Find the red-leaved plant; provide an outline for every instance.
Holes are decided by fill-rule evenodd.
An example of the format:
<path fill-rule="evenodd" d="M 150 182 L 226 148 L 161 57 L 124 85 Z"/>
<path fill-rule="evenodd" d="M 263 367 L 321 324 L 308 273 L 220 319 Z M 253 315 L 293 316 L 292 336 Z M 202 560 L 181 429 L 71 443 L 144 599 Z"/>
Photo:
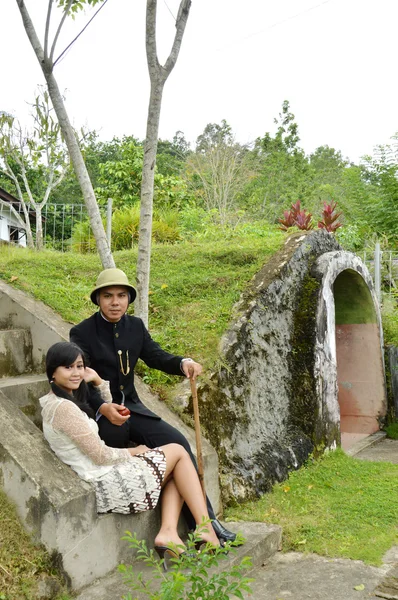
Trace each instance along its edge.
<path fill-rule="evenodd" d="M 291 205 L 290 211 L 284 211 L 283 218 L 278 219 L 280 224 L 279 229 L 283 231 L 287 231 L 291 227 L 295 226 L 302 230 L 309 230 L 313 228 L 312 218 L 312 214 L 308 212 L 304 209 L 301 210 L 301 203 L 298 199 L 297 202 Z"/>
<path fill-rule="evenodd" d="M 323 210 L 321 214 L 323 219 L 318 222 L 318 228 L 324 229 L 329 232 L 335 232 L 338 228 L 342 226 L 342 223 L 337 220 L 341 216 L 342 212 L 334 213 L 337 206 L 337 202 L 332 202 L 331 204 L 327 204 L 325 201 Z"/>

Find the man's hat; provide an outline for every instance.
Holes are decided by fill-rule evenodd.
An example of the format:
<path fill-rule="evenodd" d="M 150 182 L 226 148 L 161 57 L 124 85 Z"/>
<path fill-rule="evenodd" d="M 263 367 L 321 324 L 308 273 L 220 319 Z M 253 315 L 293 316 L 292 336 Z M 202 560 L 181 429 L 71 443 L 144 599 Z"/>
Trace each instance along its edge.
<path fill-rule="evenodd" d="M 110 268 L 102 271 L 99 275 L 97 279 L 96 286 L 90 295 L 91 300 L 94 304 L 98 305 L 97 298 L 97 292 L 102 289 L 107 287 L 116 286 L 122 286 L 127 288 L 130 293 L 130 298 L 129 303 L 133 302 L 136 296 L 136 292 L 135 287 L 131 286 L 126 275 L 122 270 L 115 268 Z"/>

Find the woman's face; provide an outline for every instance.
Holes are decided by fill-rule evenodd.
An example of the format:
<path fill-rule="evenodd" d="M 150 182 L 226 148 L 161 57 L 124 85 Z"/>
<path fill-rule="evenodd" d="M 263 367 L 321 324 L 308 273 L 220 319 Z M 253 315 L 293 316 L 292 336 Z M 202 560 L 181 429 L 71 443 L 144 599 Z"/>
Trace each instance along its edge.
<path fill-rule="evenodd" d="M 70 394 L 80 386 L 84 373 L 84 363 L 80 354 L 70 366 L 60 366 L 54 371 L 52 379 L 56 385 Z"/>

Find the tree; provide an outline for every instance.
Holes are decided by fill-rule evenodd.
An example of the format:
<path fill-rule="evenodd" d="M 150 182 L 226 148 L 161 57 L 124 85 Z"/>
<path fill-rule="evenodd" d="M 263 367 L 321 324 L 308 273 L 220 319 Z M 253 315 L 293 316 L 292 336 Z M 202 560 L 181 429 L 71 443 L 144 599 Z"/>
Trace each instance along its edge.
<path fill-rule="evenodd" d="M 237 199 L 251 175 L 247 160 L 247 147 L 240 145 L 235 140 L 231 128 L 226 121 L 222 120 L 221 125 L 212 123 L 207 125 L 203 133 L 197 138 L 196 147 L 196 152 L 190 155 L 187 162 L 187 170 L 193 174 L 193 184 L 196 178 L 198 182 L 197 193 L 202 196 L 205 206 L 207 210 L 216 210 L 222 227 L 226 225 L 229 213 L 236 205 Z"/>
<path fill-rule="evenodd" d="M 62 7 L 63 13 L 51 44 L 50 37 L 50 30 L 54 0 L 49 0 L 45 26 L 44 41 L 43 46 L 38 37 L 24 0 L 16 0 L 22 19 L 25 30 L 46 80 L 49 94 L 63 135 L 67 146 L 72 164 L 80 185 L 88 213 L 92 230 L 95 237 L 99 255 L 104 268 L 114 267 L 115 265 L 108 243 L 92 184 L 73 128 L 70 122 L 68 114 L 54 74 L 54 68 L 61 55 L 55 58 L 55 52 L 59 35 L 67 17 L 72 13 L 76 13 L 86 2 L 92 6 L 104 0 L 59 0 L 58 5 Z"/>
<path fill-rule="evenodd" d="M 144 157 L 142 177 L 139 238 L 136 276 L 137 288 L 137 299 L 135 305 L 135 313 L 143 319 L 144 323 L 148 325 L 148 300 L 150 267 L 153 208 L 154 180 L 159 124 L 163 90 L 166 81 L 177 61 L 191 5 L 191 0 L 181 0 L 176 21 L 176 32 L 170 54 L 163 66 L 159 63 L 157 54 L 156 27 L 157 0 L 147 0 L 146 21 L 146 53 L 151 87 L 147 121 L 146 136 L 144 144 Z"/>
<path fill-rule="evenodd" d="M 62 181 L 69 167 L 69 162 L 66 148 L 62 139 L 59 123 L 53 119 L 49 96 L 46 91 L 42 91 L 36 98 L 33 109 L 34 128 L 32 132 L 24 132 L 18 120 L 12 116 L 3 114 L 0 118 L 0 169 L 12 182 L 22 207 L 23 217 L 12 205 L 8 205 L 22 228 L 26 230 L 28 247 L 32 248 L 43 249 L 42 209 L 48 201 L 52 192 Z M 34 241 L 30 223 L 30 212 L 32 206 L 35 210 L 36 220 L 36 244 Z"/>
<path fill-rule="evenodd" d="M 289 101 L 284 100 L 282 107 L 282 111 L 274 121 L 278 128 L 273 136 L 268 131 L 263 138 L 258 138 L 255 143 L 254 152 L 259 167 L 259 175 L 252 183 L 247 191 L 248 201 L 248 206 L 258 214 L 262 214 L 274 223 L 282 208 L 286 208 L 299 198 L 306 202 L 313 190 L 312 174 L 307 157 L 299 146 L 299 139 L 298 127 L 294 115 L 290 111 Z"/>

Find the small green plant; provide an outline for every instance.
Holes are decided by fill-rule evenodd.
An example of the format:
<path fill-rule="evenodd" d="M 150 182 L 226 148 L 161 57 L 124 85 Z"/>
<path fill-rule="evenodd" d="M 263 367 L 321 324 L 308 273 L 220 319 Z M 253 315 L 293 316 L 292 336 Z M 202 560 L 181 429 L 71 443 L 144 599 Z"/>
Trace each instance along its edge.
<path fill-rule="evenodd" d="M 392 423 L 386 427 L 386 431 L 387 435 L 388 438 L 398 440 L 398 422 L 394 422 Z"/>
<path fill-rule="evenodd" d="M 244 557 L 240 564 L 232 565 L 220 572 L 215 569 L 221 561 L 227 559 L 228 553 L 236 551 L 232 546 L 241 544 L 243 540 L 240 535 L 236 541 L 225 546 L 214 549 L 207 544 L 201 548 L 200 552 L 195 552 L 195 546 L 200 539 L 200 533 L 189 534 L 185 552 L 177 556 L 178 552 L 177 547 L 172 548 L 176 553 L 176 557 L 169 560 L 167 572 L 163 567 L 164 559 L 158 560 L 152 549 L 148 549 L 146 543 L 127 531 L 123 539 L 127 541 L 130 547 L 137 551 L 137 559 L 151 568 L 151 578 L 145 581 L 142 572 L 137 572 L 137 567 L 120 565 L 118 570 L 124 575 L 124 582 L 133 590 L 145 595 L 151 600 L 190 600 L 208 598 L 216 600 L 228 600 L 232 597 L 244 599 L 242 592 L 251 592 L 250 582 L 254 580 L 243 575 L 251 566 L 251 561 L 249 557 Z M 122 600 L 133 600 L 134 596 L 129 592 Z"/>

